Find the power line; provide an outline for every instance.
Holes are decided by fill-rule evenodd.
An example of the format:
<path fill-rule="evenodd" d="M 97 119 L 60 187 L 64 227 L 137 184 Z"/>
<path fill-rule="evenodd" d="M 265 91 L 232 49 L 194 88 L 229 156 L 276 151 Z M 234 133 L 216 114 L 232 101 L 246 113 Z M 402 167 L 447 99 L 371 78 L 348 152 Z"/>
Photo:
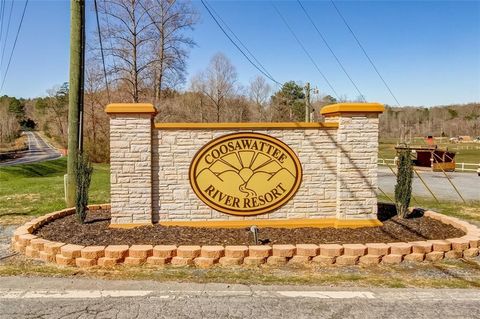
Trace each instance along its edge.
<path fill-rule="evenodd" d="M 106 0 L 103 0 L 103 4 L 105 9 L 104 15 L 105 17 L 105 21 L 107 25 L 107 32 L 109 32 L 110 34 L 111 29 L 109 21 L 109 17 L 108 17 Z M 109 38 L 110 50 L 113 54 L 114 50 L 114 49 L 111 37 Z M 112 60 L 112 65 L 113 63 L 114 70 L 117 70 L 117 66 L 114 57 Z"/>
<path fill-rule="evenodd" d="M 365 97 L 351 77 L 329 44 L 324 36 L 320 31 L 307 11 L 304 7 L 300 0 L 296 0 L 309 20 L 314 27 L 320 37 L 324 43 L 336 60 L 340 67 L 341 68 L 356 90 L 361 98 L 365 101 Z"/>
<path fill-rule="evenodd" d="M 10 26 L 11 18 L 13 9 L 14 1 L 12 1 L 11 4 L 9 16 L 8 20 L 7 27 L 4 44 L 2 50 L 2 52 L 0 62 L 0 70 L 2 69 L 4 57 L 5 52 L 7 44 L 8 37 Z"/>
<path fill-rule="evenodd" d="M 363 46 L 360 42 L 356 35 L 336 5 L 333 0 L 330 0 L 333 6 L 354 38 L 368 60 L 379 77 L 389 92 L 396 102 L 399 107 L 401 105 L 400 104 L 396 97 L 393 93 L 391 89 L 375 65 L 373 61 L 367 53 Z"/>
<path fill-rule="evenodd" d="M 103 68 L 105 83 L 107 92 L 107 96 L 109 103 L 110 101 L 110 94 L 106 69 L 105 63 L 105 59 L 104 55 L 102 38 L 98 11 L 97 0 L 94 0 L 94 5 L 96 17 L 97 28 L 101 53 Z"/>
<path fill-rule="evenodd" d="M 9 69 L 12 59 L 13 55 L 16 45 L 19 35 L 23 22 L 26 10 L 29 0 L 26 0 L 24 8 L 22 14 L 18 29 L 16 34 L 14 43 L 12 49 L 4 76 L 2 82 L 0 89 L 0 93 L 2 91 L 4 86 L 5 82 Z"/>
<path fill-rule="evenodd" d="M 206 4 L 204 0 L 201 0 L 202 3 L 204 7 L 205 7 L 209 14 L 216 23 L 221 30 L 230 41 L 254 67 L 261 73 L 269 79 L 274 82 L 280 85 L 282 85 L 281 83 L 277 81 L 272 77 L 270 76 L 257 66 L 245 53 L 238 45 L 230 36 L 225 30 L 213 14 L 209 8 Z"/>
<path fill-rule="evenodd" d="M 213 14 L 210 9 L 207 5 L 204 0 L 201 0 L 202 3 L 207 10 L 210 15 L 222 31 L 227 37 L 230 41 L 255 68 L 265 76 L 271 80 L 272 81 L 279 85 L 283 85 L 282 84 L 274 79 L 269 73 L 262 70 L 252 61 L 238 45 L 230 36 L 225 30 Z M 250 51 L 249 51 L 252 56 L 259 64 L 263 69 L 265 69 L 256 59 Z M 234 36 L 238 39 L 234 33 L 230 30 Z"/>
<path fill-rule="evenodd" d="M 207 3 L 213 12 L 225 26 L 236 39 L 242 46 L 250 55 L 254 60 L 269 76 L 273 78 L 273 77 L 268 71 L 262 64 L 261 62 L 257 60 L 257 59 L 253 54 L 246 46 L 238 37 L 235 33 L 221 17 L 210 4 Z"/>
<path fill-rule="evenodd" d="M 305 53 L 309 58 L 312 63 L 323 78 L 334 94 L 337 98 L 338 100 L 340 99 L 338 94 L 324 74 L 320 69 L 315 61 L 297 36 L 286 20 L 275 5 L 273 3 L 272 5 L 291 33 Z"/>
<path fill-rule="evenodd" d="M 6 3 L 6 1 L 4 0 L 2 0 L 0 8 L 0 22 L 1 20 L 0 29 L 0 43 L 3 35 L 4 15 Z"/>

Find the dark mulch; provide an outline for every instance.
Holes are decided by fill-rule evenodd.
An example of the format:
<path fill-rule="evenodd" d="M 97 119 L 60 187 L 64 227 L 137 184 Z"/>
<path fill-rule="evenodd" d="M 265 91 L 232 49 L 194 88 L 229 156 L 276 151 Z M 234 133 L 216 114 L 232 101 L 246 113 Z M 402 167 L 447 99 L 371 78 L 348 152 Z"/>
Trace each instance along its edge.
<path fill-rule="evenodd" d="M 75 215 L 71 215 L 54 221 L 39 229 L 36 234 L 43 238 L 54 241 L 83 245 L 140 244 L 147 244 L 158 245 L 163 244 L 186 245 L 253 245 L 253 235 L 245 229 L 230 229 L 179 227 L 166 227 L 158 225 L 138 227 L 133 229 L 109 229 L 109 211 L 88 212 L 87 223 L 82 225 L 77 222 Z M 413 241 L 433 239 L 443 239 L 463 236 L 464 232 L 453 227 L 427 217 L 420 217 L 405 219 L 400 219 L 395 216 L 383 221 L 384 225 L 380 227 L 359 228 L 355 229 L 313 228 L 284 229 L 278 228 L 263 228 L 259 230 L 259 238 L 267 243 L 274 244 L 291 244 L 310 243 L 314 244 L 331 243 L 361 243 L 384 242 Z"/>

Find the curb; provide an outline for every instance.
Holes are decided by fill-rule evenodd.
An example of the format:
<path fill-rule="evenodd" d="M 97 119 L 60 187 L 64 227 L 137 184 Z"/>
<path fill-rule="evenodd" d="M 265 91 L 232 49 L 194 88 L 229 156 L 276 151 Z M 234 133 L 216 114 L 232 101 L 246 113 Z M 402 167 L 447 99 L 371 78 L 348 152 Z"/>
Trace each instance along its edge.
<path fill-rule="evenodd" d="M 214 245 L 210 246 L 138 245 L 85 246 L 49 241 L 34 235 L 35 230 L 52 221 L 75 213 L 75 208 L 68 208 L 63 210 L 47 214 L 29 221 L 15 230 L 12 239 L 12 248 L 30 258 L 64 266 L 73 266 L 84 268 L 96 266 L 111 267 L 121 264 L 131 266 L 146 264 L 156 266 L 195 266 L 201 268 L 208 268 L 218 264 L 228 267 L 241 265 L 256 266 L 263 264 L 278 266 L 287 264 L 298 265 L 310 264 L 348 266 L 357 264 L 367 266 L 379 264 L 398 264 L 404 261 L 417 262 L 432 262 L 444 259 L 474 258 L 479 255 L 480 239 L 480 228 L 457 218 L 443 215 L 433 211 L 426 211 L 423 215 L 465 231 L 465 236 L 441 240 L 432 240 L 408 242 L 353 244 L 325 244 L 269 245 L 255 246 L 238 245 L 224 246 Z M 110 209 L 110 204 L 88 205 L 89 210 Z"/>

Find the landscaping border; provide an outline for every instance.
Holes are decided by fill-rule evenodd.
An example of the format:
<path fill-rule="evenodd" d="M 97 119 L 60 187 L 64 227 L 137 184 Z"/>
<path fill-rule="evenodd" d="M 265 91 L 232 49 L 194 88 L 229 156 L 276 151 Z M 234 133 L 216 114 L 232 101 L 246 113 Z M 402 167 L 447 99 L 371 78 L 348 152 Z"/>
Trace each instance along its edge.
<path fill-rule="evenodd" d="M 194 266 L 205 268 L 218 264 L 225 266 L 235 266 L 239 265 L 254 266 L 265 264 L 275 265 L 316 263 L 322 265 L 337 265 L 341 266 L 354 265 L 396 264 L 406 261 L 418 262 L 427 261 L 432 262 L 444 259 L 473 258 L 479 255 L 480 237 L 480 229 L 476 226 L 454 217 L 447 216 L 431 211 L 426 211 L 424 215 L 464 231 L 467 235 L 457 238 L 409 242 L 350 244 L 329 244 L 265 245 L 210 246 L 136 245 L 84 246 L 46 240 L 34 235 L 35 230 L 52 221 L 75 213 L 75 208 L 68 208 L 33 219 L 16 229 L 12 238 L 12 246 L 15 251 L 25 254 L 27 257 L 65 266 L 90 267 L 94 266 L 111 267 L 120 264 L 135 266 L 145 264 L 161 266 L 167 265 L 178 266 Z M 110 204 L 88 206 L 90 211 L 110 208 Z"/>

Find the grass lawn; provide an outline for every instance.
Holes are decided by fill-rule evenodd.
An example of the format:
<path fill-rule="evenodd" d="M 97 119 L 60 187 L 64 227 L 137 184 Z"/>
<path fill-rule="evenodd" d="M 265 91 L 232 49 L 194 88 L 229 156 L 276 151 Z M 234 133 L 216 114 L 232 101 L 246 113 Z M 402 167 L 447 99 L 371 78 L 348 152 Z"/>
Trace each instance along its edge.
<path fill-rule="evenodd" d="M 432 199 L 428 198 L 424 198 L 416 196 L 414 202 L 413 198 L 410 205 L 413 207 L 417 207 L 428 210 L 432 210 L 446 215 L 455 217 L 473 222 L 480 226 L 480 201 L 470 201 L 465 204 L 460 202 L 446 201 L 441 200 L 438 203 Z M 382 202 L 391 202 L 383 195 L 379 195 L 378 200 Z M 394 194 L 387 194 L 393 198 L 394 198 Z"/>
<path fill-rule="evenodd" d="M 455 161 L 458 163 L 480 163 L 480 143 L 460 143 L 456 144 L 452 143 L 443 142 L 438 144 L 440 148 L 447 148 L 452 151 L 456 151 Z M 379 146 L 379 158 L 389 159 L 393 159 L 396 154 L 395 147 L 397 144 L 397 140 L 393 139 L 381 139 Z M 414 146 L 426 146 L 424 139 L 415 138 L 411 145 Z"/>
<path fill-rule="evenodd" d="M 64 176 L 67 170 L 67 159 L 64 157 L 59 159 L 40 163 L 26 164 L 0 168 L 0 223 L 4 220 L 9 220 L 18 216 L 32 216 L 41 215 L 61 209 L 65 208 L 64 193 Z M 91 187 L 90 196 L 90 203 L 105 203 L 109 202 L 109 193 L 110 185 L 108 164 L 94 164 L 94 170 Z"/>
<path fill-rule="evenodd" d="M 24 256 L 19 255 L 0 261 L 0 276 L 36 276 L 77 278 L 81 277 L 88 278 L 123 280 L 143 280 L 165 282 L 184 282 L 211 283 L 281 285 L 319 285 L 326 286 L 347 287 L 428 288 L 480 288 L 480 263 L 478 258 L 461 260 L 445 260 L 433 263 L 415 263 L 405 262 L 398 265 L 391 265 L 336 267 L 317 266 L 313 264 L 308 266 L 295 266 L 287 265 L 280 267 L 264 265 L 260 267 L 226 267 L 216 266 L 210 269 L 202 269 L 191 267 L 158 267 L 145 265 L 137 267 L 131 267 L 120 265 L 113 268 L 94 267 L 86 269 L 81 269 L 74 267 L 65 267 L 33 260 L 26 260 Z"/>

